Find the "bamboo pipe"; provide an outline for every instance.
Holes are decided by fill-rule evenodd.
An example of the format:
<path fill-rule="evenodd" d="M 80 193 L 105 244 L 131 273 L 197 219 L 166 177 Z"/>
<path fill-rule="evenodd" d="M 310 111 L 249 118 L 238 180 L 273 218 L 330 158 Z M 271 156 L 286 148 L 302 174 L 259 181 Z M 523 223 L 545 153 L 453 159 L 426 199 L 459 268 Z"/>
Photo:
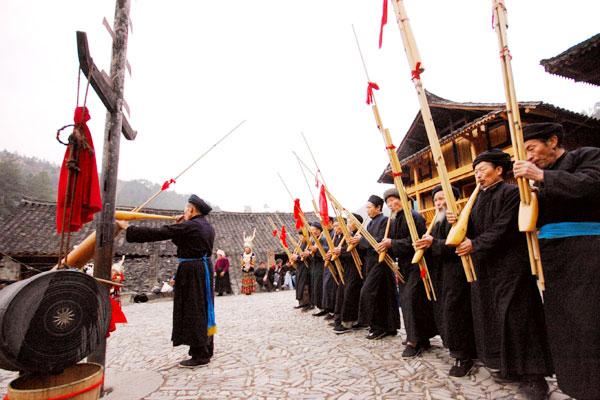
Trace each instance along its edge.
<path fill-rule="evenodd" d="M 415 252 L 415 253 L 411 261 L 411 264 L 417 264 L 422 258 L 425 252 L 425 250 L 424 249 L 420 249 Z M 423 236 L 430 235 L 434 225 L 435 225 L 436 219 L 438 215 L 438 211 L 437 210 L 427 230 Z"/>
<path fill-rule="evenodd" d="M 434 162 L 436 166 L 440 180 L 441 185 L 444 192 L 448 209 L 457 216 L 458 214 L 458 207 L 451 186 L 449 177 L 439 142 L 438 137 L 420 75 L 424 70 L 422 62 L 404 5 L 404 0 L 392 0 L 393 5 L 409 65 L 412 71 L 412 78 L 419 102 L 422 118 L 424 123 Z M 461 260 L 468 283 L 476 279 L 475 269 L 471 257 L 469 255 L 461 257 Z"/>
<path fill-rule="evenodd" d="M 117 210 L 115 213 L 115 220 L 131 221 L 134 220 L 175 220 L 178 218 L 175 216 L 171 216 L 151 214 L 144 213 L 131 211 L 126 211 Z"/>
<path fill-rule="evenodd" d="M 279 237 L 279 242 L 286 254 L 290 260 L 292 255 L 289 249 L 284 244 L 283 240 L 280 238 Z M 276 231 L 277 229 L 277 227 L 271 218 L 272 217 L 268 217 L 268 219 L 271 225 L 273 230 Z"/>
<path fill-rule="evenodd" d="M 386 226 L 383 240 L 387 239 L 389 236 L 389 232 L 392 218 L 392 214 L 395 218 L 395 213 L 392 213 L 388 219 L 387 222 Z M 381 263 L 385 258 L 386 253 L 387 255 L 387 249 L 379 254 L 378 262 Z"/>
<path fill-rule="evenodd" d="M 451 228 L 448 234 L 446 239 L 445 244 L 449 246 L 458 246 L 465 239 L 468 227 L 469 218 L 474 204 L 479 193 L 480 189 L 480 184 L 477 184 L 475 188 L 464 207 L 460 213 L 456 222 Z"/>

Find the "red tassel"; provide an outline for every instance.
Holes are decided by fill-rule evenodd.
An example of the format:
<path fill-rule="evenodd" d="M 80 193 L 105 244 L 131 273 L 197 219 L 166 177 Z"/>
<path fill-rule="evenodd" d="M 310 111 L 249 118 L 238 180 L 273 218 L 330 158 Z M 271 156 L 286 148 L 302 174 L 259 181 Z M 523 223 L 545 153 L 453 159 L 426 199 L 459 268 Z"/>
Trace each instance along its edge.
<path fill-rule="evenodd" d="M 170 186 L 172 184 L 176 183 L 175 179 L 172 179 L 172 178 L 164 182 L 161 188 L 161 191 L 163 191 L 167 190 Z"/>
<path fill-rule="evenodd" d="M 425 268 L 421 268 L 420 271 L 420 275 L 422 279 L 425 279 L 427 275 Z"/>
<path fill-rule="evenodd" d="M 373 89 L 378 90 L 379 90 L 379 86 L 376 83 L 372 82 L 368 82 L 367 95 L 367 97 L 366 102 L 368 106 L 374 102 L 374 98 Z"/>
<path fill-rule="evenodd" d="M 302 220 L 300 215 L 302 211 L 300 207 L 300 200 L 295 198 L 294 203 L 294 217 L 296 224 L 295 226 L 297 230 L 298 229 L 302 228 L 303 224 Z"/>
<path fill-rule="evenodd" d="M 282 225 L 281 230 L 281 234 L 280 238 L 282 243 L 285 248 L 288 248 L 288 245 L 286 239 L 286 233 L 285 226 Z"/>
<path fill-rule="evenodd" d="M 381 20 L 380 30 L 379 37 L 379 46 L 380 50 L 382 46 L 383 32 L 384 27 L 387 23 L 387 21 L 388 7 L 387 0 L 383 0 L 383 10 Z"/>
<path fill-rule="evenodd" d="M 272 233 L 273 237 L 277 237 L 277 235 L 278 231 L 276 229 L 272 231 Z"/>
<path fill-rule="evenodd" d="M 420 76 L 423 71 L 423 70 L 421 67 L 421 63 L 422 62 L 418 61 L 415 66 L 415 69 L 411 71 L 412 79 L 415 80 L 420 80 Z"/>
<path fill-rule="evenodd" d="M 326 229 L 329 225 L 328 205 L 325 190 L 325 186 L 321 184 L 321 188 L 319 198 L 319 206 L 321 219 L 323 227 L 324 228 Z"/>

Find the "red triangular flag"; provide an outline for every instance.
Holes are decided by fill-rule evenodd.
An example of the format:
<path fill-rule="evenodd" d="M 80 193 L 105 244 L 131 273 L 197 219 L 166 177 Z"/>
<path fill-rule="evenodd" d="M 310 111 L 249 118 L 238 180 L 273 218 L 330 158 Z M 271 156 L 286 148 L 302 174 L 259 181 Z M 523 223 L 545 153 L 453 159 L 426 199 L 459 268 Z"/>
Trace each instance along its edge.
<path fill-rule="evenodd" d="M 295 198 L 294 203 L 294 217 L 296 224 L 295 226 L 297 230 L 298 229 L 302 228 L 303 224 L 301 217 L 302 209 L 301 211 L 300 204 L 300 200 Z"/>
<path fill-rule="evenodd" d="M 387 0 L 383 0 L 383 10 L 381 20 L 380 30 L 379 39 L 379 48 L 383 47 L 382 46 L 383 32 L 384 27 L 387 23 L 387 19 L 388 9 Z"/>

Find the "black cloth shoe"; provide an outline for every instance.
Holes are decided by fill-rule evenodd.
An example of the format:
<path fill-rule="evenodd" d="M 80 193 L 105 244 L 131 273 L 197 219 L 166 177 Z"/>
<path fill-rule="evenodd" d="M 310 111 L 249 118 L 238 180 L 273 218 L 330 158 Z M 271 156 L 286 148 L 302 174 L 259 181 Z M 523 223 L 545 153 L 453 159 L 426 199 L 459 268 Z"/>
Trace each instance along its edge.
<path fill-rule="evenodd" d="M 449 376 L 458 377 L 464 377 L 469 373 L 472 368 L 474 364 L 471 359 L 455 359 L 454 365 L 450 368 L 449 372 Z"/>
<path fill-rule="evenodd" d="M 295 309 L 299 309 L 304 308 L 307 306 L 305 305 L 299 305 L 292 307 Z"/>
<path fill-rule="evenodd" d="M 309 305 L 305 306 L 302 310 L 303 312 L 307 312 L 314 309 L 315 307 L 311 305 Z"/>
<path fill-rule="evenodd" d="M 342 334 L 347 333 L 352 331 L 352 329 L 351 328 L 347 328 L 342 325 L 338 325 L 340 326 L 337 326 L 333 329 L 335 334 Z"/>
<path fill-rule="evenodd" d="M 548 391 L 549 387 L 545 379 L 541 375 L 533 378 L 525 378 L 519 386 L 519 390 L 525 395 L 526 399 L 531 400 L 544 400 L 548 398 Z"/>
<path fill-rule="evenodd" d="M 334 314 L 329 313 L 325 316 L 324 320 L 333 320 L 335 318 Z"/>
<path fill-rule="evenodd" d="M 203 366 L 207 366 L 210 361 L 209 359 L 205 359 L 193 358 L 192 356 L 192 358 L 185 360 L 182 361 L 178 364 L 182 367 L 189 368 L 193 368 Z"/>
<path fill-rule="evenodd" d="M 328 325 L 328 326 L 335 327 L 336 325 L 336 323 L 332 321 L 333 322 L 329 322 Z"/>
<path fill-rule="evenodd" d="M 320 317 L 325 315 L 329 313 L 328 312 L 324 310 L 311 314 L 316 317 Z"/>
<path fill-rule="evenodd" d="M 504 384 L 505 383 L 510 383 L 519 382 L 521 381 L 521 377 L 513 375 L 503 376 L 501 372 L 500 371 L 490 372 L 491 377 L 493 378 L 496 383 Z"/>
<path fill-rule="evenodd" d="M 368 326 L 357 323 L 355 324 L 353 324 L 352 327 L 353 330 L 363 330 L 368 328 Z"/>
<path fill-rule="evenodd" d="M 403 352 L 402 353 L 402 357 L 405 358 L 413 358 L 419 356 L 422 352 L 423 348 L 419 345 L 414 346 L 407 344 Z"/>
<path fill-rule="evenodd" d="M 366 339 L 371 340 L 377 340 L 382 338 L 386 335 L 386 331 L 376 330 L 367 335 L 366 338 Z"/>

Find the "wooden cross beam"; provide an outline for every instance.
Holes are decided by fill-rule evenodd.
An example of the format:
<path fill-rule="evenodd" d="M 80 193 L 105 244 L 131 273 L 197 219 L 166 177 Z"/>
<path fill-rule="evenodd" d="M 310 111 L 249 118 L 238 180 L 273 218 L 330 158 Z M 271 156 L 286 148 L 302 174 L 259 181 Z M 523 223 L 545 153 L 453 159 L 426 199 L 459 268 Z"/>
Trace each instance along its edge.
<path fill-rule="evenodd" d="M 109 112 L 115 112 L 116 97 L 109 77 L 98 69 L 95 65 L 90 53 L 87 38 L 86 32 L 77 31 L 77 45 L 80 67 L 86 77 L 90 80 L 90 84 L 97 94 Z M 134 140 L 137 135 L 137 131 L 133 130 L 125 116 L 123 114 L 122 121 L 122 132 L 125 138 L 129 140 Z"/>

